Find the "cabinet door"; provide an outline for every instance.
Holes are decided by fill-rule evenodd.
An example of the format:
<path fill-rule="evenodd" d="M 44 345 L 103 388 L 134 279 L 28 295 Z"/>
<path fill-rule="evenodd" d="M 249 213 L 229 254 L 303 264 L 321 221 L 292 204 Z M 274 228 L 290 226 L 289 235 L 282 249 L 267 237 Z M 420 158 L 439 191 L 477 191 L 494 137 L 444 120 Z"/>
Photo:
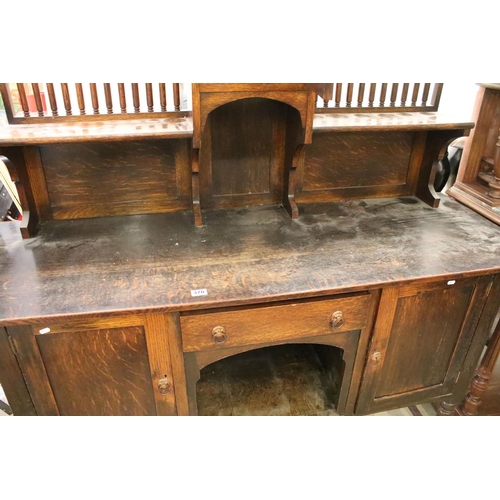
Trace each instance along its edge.
<path fill-rule="evenodd" d="M 356 410 L 357 414 L 373 413 L 417 403 L 451 394 L 472 341 L 491 282 L 490 277 L 441 281 L 427 284 L 410 285 L 385 289 L 382 294 L 377 321 L 369 350 Z"/>
<path fill-rule="evenodd" d="M 159 314 L 116 316 L 115 317 L 58 321 L 49 320 L 32 325 L 11 327 L 7 329 L 16 353 L 17 358 L 37 413 L 43 415 L 176 415 L 176 408 L 168 341 L 168 322 L 166 316 Z"/>

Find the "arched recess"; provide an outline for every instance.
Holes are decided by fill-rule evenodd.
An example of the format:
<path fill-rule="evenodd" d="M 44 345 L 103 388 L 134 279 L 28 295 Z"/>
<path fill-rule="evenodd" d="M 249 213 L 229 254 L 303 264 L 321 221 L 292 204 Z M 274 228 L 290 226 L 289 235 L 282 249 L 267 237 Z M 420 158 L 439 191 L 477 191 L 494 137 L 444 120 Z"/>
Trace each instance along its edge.
<path fill-rule="evenodd" d="M 205 208 L 238 208 L 257 205 L 276 205 L 283 204 L 289 177 L 289 172 L 297 146 L 301 143 L 302 128 L 298 111 L 286 104 L 273 100 L 258 98 L 249 98 L 231 102 L 217 108 L 209 115 L 203 135 L 199 159 L 200 203 Z"/>
<path fill-rule="evenodd" d="M 349 392 L 354 368 L 355 357 L 361 331 L 353 331 L 313 337 L 290 340 L 285 343 L 280 341 L 263 344 L 225 348 L 221 347 L 213 350 L 185 353 L 186 377 L 190 414 L 194 415 L 198 414 L 198 384 L 203 372 L 214 371 L 215 363 L 226 363 L 230 361 L 233 365 L 237 365 L 239 361 L 238 356 L 258 355 L 268 349 L 276 349 L 280 347 L 286 349 L 293 345 L 299 347 L 303 346 L 309 350 L 313 347 L 318 350 L 327 378 L 329 371 L 338 373 L 336 378 L 338 386 L 332 403 L 339 414 L 343 414 L 350 396 Z M 245 374 L 246 379 L 251 380 L 251 374 L 248 370 Z M 256 363 L 255 366 L 262 366 L 262 363 Z M 206 404 L 202 404 L 202 408 L 206 408 Z M 248 364 L 248 358 L 244 361 Z M 277 354 L 282 355 L 283 351 Z"/>
<path fill-rule="evenodd" d="M 279 203 L 283 204 L 293 219 L 298 217 L 298 211 L 294 199 L 294 178 L 295 170 L 302 154 L 302 146 L 312 141 L 312 125 L 314 114 L 316 94 L 307 84 L 193 84 L 193 143 L 192 176 L 193 207 L 196 226 L 202 225 L 201 208 L 202 204 L 224 207 L 245 206 L 256 204 L 263 204 L 262 197 L 242 196 L 256 194 L 251 192 L 223 193 L 229 195 L 234 195 L 232 200 L 214 200 L 214 190 L 213 179 L 211 175 L 212 155 L 212 144 L 211 137 L 213 130 L 224 126 L 213 118 L 224 114 L 229 110 L 240 110 L 245 107 L 245 102 L 260 103 L 267 102 L 270 109 L 275 109 L 270 137 L 275 153 L 270 162 L 275 162 L 274 169 L 269 168 L 269 193 L 275 198 L 280 195 Z M 252 135 L 244 132 L 235 136 L 234 131 L 230 140 L 247 147 Z M 266 126 L 266 123 L 254 118 L 249 126 L 256 127 L 254 131 L 258 136 L 258 126 Z M 224 136 L 215 147 L 223 147 Z M 285 172 L 281 175 L 275 175 L 280 169 Z M 247 163 L 252 158 L 243 158 Z M 204 168 L 205 176 L 200 173 Z"/>

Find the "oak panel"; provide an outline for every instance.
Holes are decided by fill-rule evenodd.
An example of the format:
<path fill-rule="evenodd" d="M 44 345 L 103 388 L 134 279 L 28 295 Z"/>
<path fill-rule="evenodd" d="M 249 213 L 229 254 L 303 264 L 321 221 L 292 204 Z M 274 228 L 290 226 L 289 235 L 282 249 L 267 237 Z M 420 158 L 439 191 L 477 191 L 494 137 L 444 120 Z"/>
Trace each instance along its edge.
<path fill-rule="evenodd" d="M 392 186 L 406 184 L 413 139 L 413 132 L 389 132 L 381 133 L 371 132 L 363 133 L 324 134 L 315 136 L 313 143 L 307 146 L 301 183 L 302 191 L 309 191 L 327 189 L 358 188 L 372 186 Z"/>
<path fill-rule="evenodd" d="M 65 415 L 155 415 L 156 409 L 144 330 L 140 325 L 131 327 L 94 330 L 85 330 L 35 336 L 60 414 Z"/>
<path fill-rule="evenodd" d="M 181 316 L 180 320 L 184 351 L 188 352 L 216 348 L 225 348 L 242 345 L 253 344 L 304 337 L 357 330 L 364 328 L 368 319 L 368 309 L 371 298 L 370 294 L 332 299 L 288 304 L 284 305 L 193 315 Z M 213 329 L 218 326 L 224 328 L 228 339 L 219 345 L 215 343 L 212 334 Z M 344 324 L 339 328 L 334 328 L 331 324 L 331 314 L 337 311 L 343 311 Z"/>
<path fill-rule="evenodd" d="M 0 328 L 0 378 L 3 390 L 5 391 L 9 404 L 13 411 L 14 415 L 36 415 L 36 412 L 16 357 L 13 351 L 11 343 L 9 341 L 9 337 L 5 328 Z"/>
<path fill-rule="evenodd" d="M 273 122 L 275 107 L 271 103 L 258 99 L 247 99 L 228 104 L 211 112 L 212 169 L 213 195 L 269 193 L 273 146 Z"/>
<path fill-rule="evenodd" d="M 473 283 L 466 286 L 437 290 L 400 298 L 397 307 L 376 397 L 382 397 L 411 391 L 443 383 L 462 332 L 462 327 L 475 287 Z"/>
<path fill-rule="evenodd" d="M 187 141 L 132 141 L 120 143 L 99 143 L 44 146 L 40 148 L 47 181 L 48 190 L 55 219 L 81 218 L 112 214 L 117 215 L 136 213 L 151 213 L 185 209 L 189 208 L 188 192 L 180 187 L 188 174 Z"/>

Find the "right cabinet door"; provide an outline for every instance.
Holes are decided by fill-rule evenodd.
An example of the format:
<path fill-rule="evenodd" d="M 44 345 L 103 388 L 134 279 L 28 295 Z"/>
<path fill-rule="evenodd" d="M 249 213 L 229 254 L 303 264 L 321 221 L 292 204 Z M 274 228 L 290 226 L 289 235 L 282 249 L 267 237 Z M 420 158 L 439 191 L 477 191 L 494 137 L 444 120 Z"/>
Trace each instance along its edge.
<path fill-rule="evenodd" d="M 383 290 L 377 320 L 369 350 L 356 408 L 356 414 L 368 414 L 414 404 L 452 394 L 455 382 L 458 378 L 468 350 L 471 345 L 492 280 L 490 277 L 451 280 L 422 284 L 391 287 Z"/>

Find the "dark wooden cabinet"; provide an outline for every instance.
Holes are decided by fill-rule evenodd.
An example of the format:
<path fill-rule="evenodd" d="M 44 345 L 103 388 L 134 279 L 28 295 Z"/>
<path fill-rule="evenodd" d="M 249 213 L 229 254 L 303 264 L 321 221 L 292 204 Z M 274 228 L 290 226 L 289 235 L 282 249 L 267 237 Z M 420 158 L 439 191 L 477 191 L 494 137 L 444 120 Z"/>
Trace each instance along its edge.
<path fill-rule="evenodd" d="M 465 144 L 457 176 L 457 181 L 447 193 L 467 206 L 500 225 L 500 83 L 483 83 L 479 85 L 475 106 L 473 118 L 476 124 Z"/>
<path fill-rule="evenodd" d="M 165 318 L 162 314 L 141 315 L 128 315 L 123 317 L 60 321 L 45 321 L 28 326 L 14 326 L 6 329 L 10 339 L 38 415 L 176 415 L 175 396 Z"/>
<path fill-rule="evenodd" d="M 451 395 L 475 333 L 492 280 L 488 277 L 446 280 L 430 283 L 387 288 L 383 292 L 377 321 L 367 357 L 367 362 L 357 408 L 359 414 L 372 413 Z"/>

